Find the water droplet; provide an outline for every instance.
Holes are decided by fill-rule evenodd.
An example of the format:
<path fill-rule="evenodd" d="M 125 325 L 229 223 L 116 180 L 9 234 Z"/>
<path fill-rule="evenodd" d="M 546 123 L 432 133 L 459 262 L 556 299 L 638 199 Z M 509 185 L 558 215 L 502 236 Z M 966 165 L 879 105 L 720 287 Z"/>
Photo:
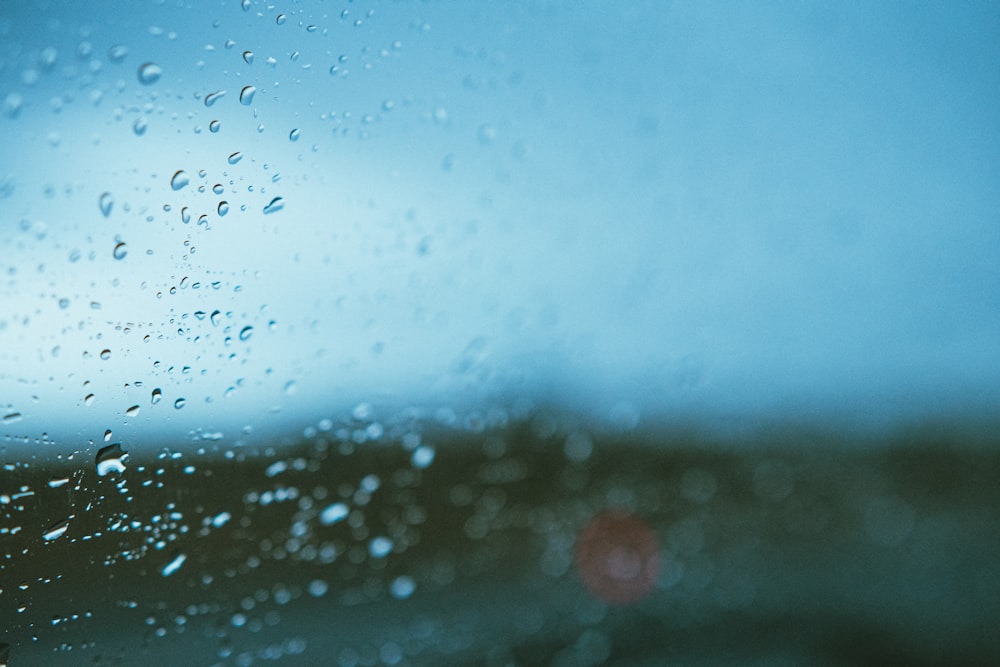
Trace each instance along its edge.
<path fill-rule="evenodd" d="M 425 469 L 433 463 L 435 456 L 435 450 L 431 447 L 426 445 L 422 445 L 413 451 L 411 458 L 411 463 L 415 469 Z"/>
<path fill-rule="evenodd" d="M 300 136 L 300 132 L 299 129 L 294 129 L 290 132 L 289 137 L 290 141 L 294 142 L 298 140 Z"/>
<path fill-rule="evenodd" d="M 221 311 L 215 309 L 210 315 L 210 321 L 213 326 L 217 326 L 221 317 Z"/>
<path fill-rule="evenodd" d="M 242 56 L 244 61 L 248 64 L 252 64 L 254 59 L 254 55 L 252 51 L 248 50 L 243 52 Z"/>
<path fill-rule="evenodd" d="M 153 388 L 151 395 L 151 404 L 155 405 L 155 404 L 159 403 L 162 397 L 162 390 L 159 388 Z"/>
<path fill-rule="evenodd" d="M 239 99 L 241 104 L 245 106 L 249 106 L 252 102 L 257 89 L 253 85 L 248 85 L 243 88 L 240 93 Z"/>
<path fill-rule="evenodd" d="M 104 433 L 104 441 L 107 442 L 112 438 L 112 432 L 110 429 L 106 429 Z"/>
<path fill-rule="evenodd" d="M 230 165 L 235 165 L 241 160 L 243 156 L 241 152 L 237 151 L 229 155 L 227 160 Z"/>
<path fill-rule="evenodd" d="M 249 11 L 249 10 L 251 6 L 251 0 L 242 0 L 241 2 L 241 6 L 244 12 Z"/>
<path fill-rule="evenodd" d="M 148 128 L 148 120 L 144 117 L 140 117 L 134 122 L 133 126 L 133 130 L 136 136 L 143 136 L 146 132 Z"/>
<path fill-rule="evenodd" d="M 393 550 L 393 541 L 387 537 L 383 536 L 379 536 L 372 539 L 369 544 L 369 554 L 374 558 L 384 558 Z"/>
<path fill-rule="evenodd" d="M 188 207 L 182 207 L 181 212 L 181 216 L 183 224 L 189 224 L 191 220 L 191 215 L 190 211 Z"/>
<path fill-rule="evenodd" d="M 179 398 L 175 400 L 174 404 L 174 408 L 179 410 L 183 408 L 186 404 L 186 399 L 182 398 Z"/>
<path fill-rule="evenodd" d="M 210 132 L 214 133 L 218 133 L 221 128 L 221 122 L 218 120 L 211 120 L 209 126 Z"/>
<path fill-rule="evenodd" d="M 214 194 L 218 195 L 222 195 L 224 191 L 224 186 L 221 184 L 215 184 L 212 189 Z"/>
<path fill-rule="evenodd" d="M 87 394 L 84 398 L 84 404 L 87 406 L 91 406 L 93 403 L 95 399 L 95 395 L 91 393 L 92 394 Z"/>
<path fill-rule="evenodd" d="M 166 577 L 170 576 L 180 569 L 186 560 L 186 555 L 183 553 L 179 553 L 168 563 L 161 569 L 162 576 Z"/>
<path fill-rule="evenodd" d="M 65 534 L 68 529 L 69 524 L 68 520 L 63 519 L 55 523 L 44 532 L 42 536 L 44 541 L 51 541 L 56 539 Z"/>
<path fill-rule="evenodd" d="M 109 192 L 105 192 L 100 195 L 99 202 L 100 209 L 103 215 L 106 217 L 110 216 L 114 203 L 113 195 Z"/>
<path fill-rule="evenodd" d="M 278 25 L 282 25 L 285 23 L 286 19 L 286 15 L 282 14 L 279 14 L 276 18 L 276 24 Z"/>
<path fill-rule="evenodd" d="M 138 80 L 144 85 L 150 85 L 155 83 L 161 78 L 162 70 L 157 64 L 148 62 L 140 66 L 138 72 Z"/>
<path fill-rule="evenodd" d="M 243 327 L 239 333 L 239 338 L 241 341 L 245 341 L 249 339 L 252 335 L 253 331 L 253 327 L 248 325 L 248 326 Z"/>
<path fill-rule="evenodd" d="M 69 483 L 70 479 L 67 477 L 57 477 L 53 476 L 48 480 L 48 484 L 49 488 L 58 488 L 63 486 Z"/>
<path fill-rule="evenodd" d="M 125 242 L 120 242 L 115 245 L 113 252 L 113 257 L 117 260 L 121 260 L 125 258 L 127 254 L 127 246 Z"/>
<path fill-rule="evenodd" d="M 22 418 L 22 414 L 19 412 L 12 412 L 3 416 L 2 421 L 5 425 L 19 422 Z"/>
<path fill-rule="evenodd" d="M 119 63 L 124 60 L 128 53 L 128 47 L 122 44 L 117 44 L 108 49 L 108 60 L 114 63 Z"/>
<path fill-rule="evenodd" d="M 190 179 L 186 172 L 182 170 L 177 170 L 171 178 L 170 185 L 173 190 L 177 191 L 185 187 L 190 183 Z"/>
<path fill-rule="evenodd" d="M 346 504 L 342 502 L 338 502 L 329 506 L 322 511 L 320 515 L 320 522 L 324 525 L 332 525 L 346 518 L 349 514 L 349 510 Z"/>
<path fill-rule="evenodd" d="M 125 410 L 125 414 L 130 417 L 133 417 L 139 414 L 140 410 L 140 405 L 134 405 Z"/>
<path fill-rule="evenodd" d="M 402 575 L 393 580 L 390 586 L 390 592 L 393 597 L 400 600 L 409 598 L 415 590 L 416 586 L 415 582 L 411 576 Z"/>
<path fill-rule="evenodd" d="M 264 207 L 263 212 L 265 214 L 269 214 L 277 212 L 283 209 L 284 205 L 284 199 L 281 197 L 275 197 Z"/>
<path fill-rule="evenodd" d="M 101 360 L 106 360 L 110 359 L 111 355 L 111 351 L 109 349 L 105 349 L 101 351 L 99 356 Z"/>
<path fill-rule="evenodd" d="M 209 93 L 208 95 L 205 95 L 205 106 L 209 107 L 217 102 L 226 95 L 226 91 L 222 90 L 218 90 L 213 93 Z"/>
<path fill-rule="evenodd" d="M 227 215 L 230 209 L 229 205 L 227 201 L 220 201 L 217 208 L 218 214 L 221 218 Z"/>
<path fill-rule="evenodd" d="M 114 473 L 122 474 L 126 468 L 123 461 L 127 457 L 127 453 L 123 452 L 120 444 L 116 443 L 102 448 L 98 451 L 96 458 L 97 474 L 103 476 Z"/>

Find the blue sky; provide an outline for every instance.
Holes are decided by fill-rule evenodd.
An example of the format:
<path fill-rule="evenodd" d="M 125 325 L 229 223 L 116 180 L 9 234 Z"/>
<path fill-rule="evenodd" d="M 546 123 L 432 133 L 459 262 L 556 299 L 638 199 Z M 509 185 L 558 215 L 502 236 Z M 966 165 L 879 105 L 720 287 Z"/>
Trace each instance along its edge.
<path fill-rule="evenodd" d="M 625 404 L 651 422 L 770 418 L 887 426 L 929 416 L 989 415 L 1000 399 L 1000 118 L 1000 10 L 991 4 L 661 3 L 252 3 L 226 2 L 193 9 L 152 2 L 120 7 L 55 3 L 31 12 L 0 9 L 0 244 L 0 350 L 0 405 L 22 419 L 2 425 L 6 436 L 52 437 L 72 449 L 110 429 L 127 439 L 204 432 L 293 431 L 365 400 L 382 405 L 476 405 L 526 394 L 604 418 Z M 162 68 L 160 80 L 144 85 L 136 73 L 148 61 Z M 188 172 L 191 184 L 175 192 L 169 180 L 178 169 Z M 257 88 L 251 105 L 239 103 L 241 88 Z M 263 206 L 279 195 L 285 207 L 266 215 Z M 98 204 L 105 191 L 115 200 L 107 217 Z M 129 253 L 115 260 L 112 249 L 122 241 Z M 226 91 L 209 107 L 207 94 Z"/>

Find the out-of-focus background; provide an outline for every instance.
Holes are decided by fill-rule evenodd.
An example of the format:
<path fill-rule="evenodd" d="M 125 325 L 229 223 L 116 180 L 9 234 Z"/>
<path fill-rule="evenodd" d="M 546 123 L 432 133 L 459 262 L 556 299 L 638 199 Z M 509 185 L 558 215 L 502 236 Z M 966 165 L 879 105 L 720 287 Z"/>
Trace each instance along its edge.
<path fill-rule="evenodd" d="M 1000 399 L 1000 8 L 995 4 L 584 2 L 141 2 L 126 4 L 60 1 L 0 4 L 0 534 L 0 656 L 14 664 L 169 664 L 184 649 L 206 664 L 636 664 L 671 659 L 704 664 L 994 662 L 998 550 L 993 533 Z M 649 578 L 654 586 L 624 606 L 606 588 L 633 589 Z M 620 525 L 591 544 L 608 511 Z"/>

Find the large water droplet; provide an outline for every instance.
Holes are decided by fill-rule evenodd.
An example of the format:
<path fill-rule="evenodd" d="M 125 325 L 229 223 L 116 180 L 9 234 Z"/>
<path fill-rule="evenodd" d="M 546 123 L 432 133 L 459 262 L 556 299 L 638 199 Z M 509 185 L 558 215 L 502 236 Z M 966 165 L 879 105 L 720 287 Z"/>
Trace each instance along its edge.
<path fill-rule="evenodd" d="M 12 412 L 3 416 L 2 421 L 5 425 L 11 424 L 19 422 L 22 418 L 22 414 L 19 412 Z"/>
<path fill-rule="evenodd" d="M 105 349 L 101 351 L 99 355 L 101 360 L 106 360 L 110 359 L 111 355 L 111 351 L 109 349 Z"/>
<path fill-rule="evenodd" d="M 182 170 L 177 170 L 171 178 L 170 185 L 173 190 L 177 191 L 185 187 L 190 183 L 190 179 L 186 172 Z"/>
<path fill-rule="evenodd" d="M 217 208 L 218 216 L 223 217 L 227 215 L 230 209 L 229 205 L 227 201 L 220 201 Z"/>
<path fill-rule="evenodd" d="M 127 254 L 127 246 L 125 242 L 119 242 L 114 246 L 113 253 L 113 257 L 117 260 L 121 260 L 125 258 Z"/>
<path fill-rule="evenodd" d="M 226 90 L 221 90 L 214 92 L 205 96 L 204 103 L 206 107 L 211 107 L 221 98 L 226 95 Z"/>
<path fill-rule="evenodd" d="M 254 55 L 252 51 L 248 50 L 243 52 L 242 56 L 244 61 L 248 64 L 252 64 L 254 59 Z"/>
<path fill-rule="evenodd" d="M 140 405 L 134 405 L 125 410 L 125 414 L 130 417 L 133 417 L 138 415 L 140 411 Z"/>
<path fill-rule="evenodd" d="M 55 523 L 46 530 L 44 532 L 42 536 L 44 541 L 51 541 L 56 539 L 65 534 L 68 528 L 69 524 L 68 520 L 63 519 Z"/>
<path fill-rule="evenodd" d="M 244 12 L 250 11 L 249 10 L 251 6 L 251 0 L 241 0 L 241 6 Z"/>
<path fill-rule="evenodd" d="M 242 105 L 249 106 L 252 102 L 254 96 L 256 92 L 256 88 L 252 85 L 248 85 L 243 88 L 240 93 L 239 100 Z"/>
<path fill-rule="evenodd" d="M 99 202 L 100 209 L 103 215 L 106 217 L 110 216 L 114 203 L 113 195 L 109 192 L 105 192 L 100 195 Z"/>
<path fill-rule="evenodd" d="M 162 69 L 154 63 L 147 62 L 140 66 L 138 72 L 138 80 L 144 85 L 150 85 L 155 83 L 162 77 Z"/>
<path fill-rule="evenodd" d="M 248 325 L 248 326 L 243 327 L 239 333 L 239 338 L 241 341 L 245 341 L 249 339 L 252 335 L 253 331 L 253 327 Z"/>
<path fill-rule="evenodd" d="M 124 460 L 127 454 L 121 450 L 121 445 L 117 443 L 101 448 L 98 452 L 96 458 L 97 473 L 100 477 L 112 473 L 122 474 L 126 468 L 124 464 Z"/>
<path fill-rule="evenodd" d="M 209 126 L 210 132 L 214 133 L 218 133 L 221 128 L 221 122 L 218 120 L 211 120 Z"/>
<path fill-rule="evenodd" d="M 281 197 L 275 197 L 264 207 L 263 212 L 265 214 L 269 214 L 277 212 L 283 209 L 284 205 L 284 199 Z"/>

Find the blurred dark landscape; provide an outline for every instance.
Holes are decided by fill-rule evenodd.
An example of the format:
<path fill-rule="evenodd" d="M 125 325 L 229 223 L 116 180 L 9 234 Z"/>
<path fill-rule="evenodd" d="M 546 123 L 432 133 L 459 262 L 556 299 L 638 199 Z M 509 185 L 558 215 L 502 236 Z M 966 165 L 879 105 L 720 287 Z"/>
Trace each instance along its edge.
<path fill-rule="evenodd" d="M 218 441 L 173 449 L 123 442 L 125 471 L 97 476 L 95 446 L 68 460 L 6 465 L 1 492 L 0 627 L 9 665 L 415 665 L 1000 665 L 1000 452 L 1000 441 L 986 429 L 955 437 L 956 429 L 921 427 L 874 443 L 785 429 L 726 440 L 677 433 L 594 431 L 570 416 L 538 412 L 515 419 L 500 412 L 469 420 L 345 420 L 311 429 L 296 443 L 228 448 Z M 656 534 L 661 565 L 654 590 L 634 604 L 610 605 L 589 593 L 573 560 L 576 537 L 591 518 L 610 508 L 640 517 Z"/>

